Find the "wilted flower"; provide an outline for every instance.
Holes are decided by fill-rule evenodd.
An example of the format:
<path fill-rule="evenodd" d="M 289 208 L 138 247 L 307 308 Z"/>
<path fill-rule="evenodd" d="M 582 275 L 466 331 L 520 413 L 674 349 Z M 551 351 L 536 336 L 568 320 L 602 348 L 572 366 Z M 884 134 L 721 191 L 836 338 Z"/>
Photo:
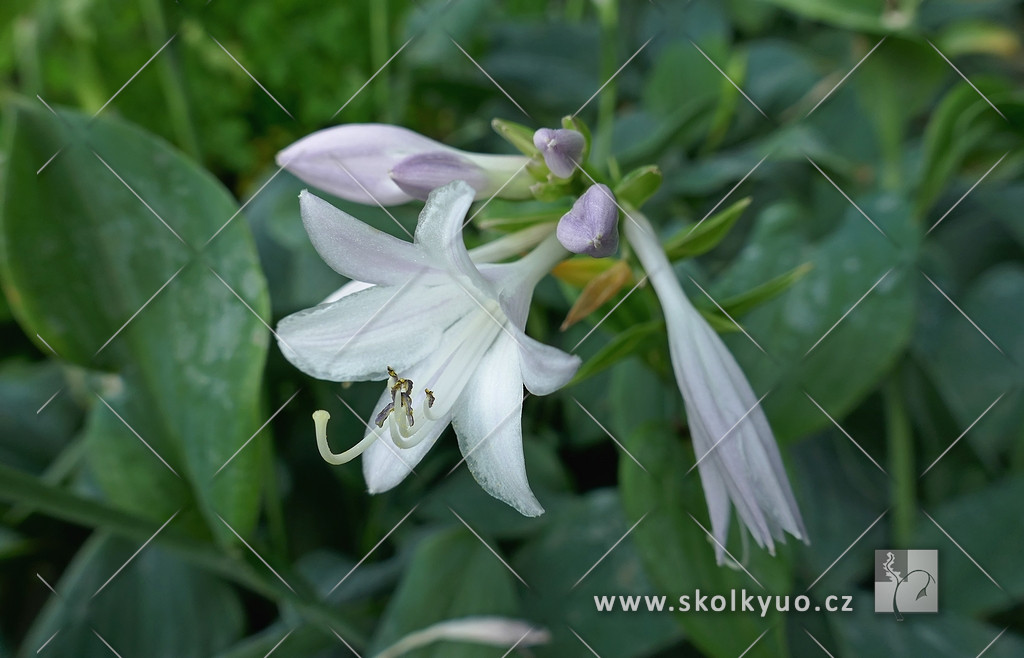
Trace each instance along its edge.
<path fill-rule="evenodd" d="M 580 365 L 579 358 L 531 339 L 523 331 L 534 286 L 566 253 L 551 236 L 525 257 L 513 263 L 476 266 L 470 259 L 461 235 L 464 218 L 474 196 L 473 188 L 460 180 L 432 192 L 422 212 L 411 244 L 372 228 L 305 191 L 300 196 L 303 220 L 314 246 L 327 263 L 339 273 L 364 283 L 363 289 L 287 317 L 278 325 L 279 346 L 288 360 L 308 375 L 332 381 L 388 380 L 362 442 L 342 454 L 333 454 L 327 446 L 324 415 L 317 419 L 318 443 L 325 459 L 337 465 L 363 453 L 363 472 L 371 494 L 391 489 L 406 477 L 451 422 L 471 473 L 485 490 L 530 517 L 544 512 L 528 485 L 523 455 L 521 420 L 524 384 L 533 394 L 546 395 L 567 383 Z"/>
<path fill-rule="evenodd" d="M 556 176 L 560 178 L 567 178 L 571 177 L 581 159 L 585 146 L 585 139 L 583 134 L 577 131 L 568 129 L 553 129 L 543 128 L 536 131 L 533 139 L 535 147 L 540 151 L 549 170 Z"/>
<path fill-rule="evenodd" d="M 800 539 L 806 539 L 806 532 L 789 484 L 772 431 L 750 385 L 734 358 L 716 333 L 687 299 L 650 223 L 638 212 L 624 222 L 626 235 L 645 269 L 662 305 L 668 332 L 672 367 L 683 398 L 716 544 L 716 558 L 721 564 L 733 505 L 758 544 L 774 554 L 774 540 L 785 541 L 784 531 Z"/>
<path fill-rule="evenodd" d="M 571 252 L 596 257 L 605 257 L 614 253 L 618 246 L 618 209 L 612 191 L 604 184 L 595 184 L 588 188 L 573 205 L 572 209 L 561 218 L 557 227 L 557 236 L 562 245 Z"/>
<path fill-rule="evenodd" d="M 348 124 L 314 132 L 277 154 L 277 163 L 307 183 L 344 199 L 369 204 L 395 205 L 415 199 L 425 199 L 430 190 L 455 180 L 466 180 L 475 191 L 475 199 L 488 198 L 498 193 L 505 198 L 529 198 L 532 180 L 525 168 L 529 160 L 526 156 L 478 154 L 458 150 L 401 127 L 382 124 Z"/>

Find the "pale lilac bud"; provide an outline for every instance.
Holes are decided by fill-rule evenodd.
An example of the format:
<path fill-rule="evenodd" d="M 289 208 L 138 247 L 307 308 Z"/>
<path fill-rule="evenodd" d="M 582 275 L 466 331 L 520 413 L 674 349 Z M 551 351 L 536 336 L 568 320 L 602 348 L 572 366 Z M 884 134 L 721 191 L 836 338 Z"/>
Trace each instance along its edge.
<path fill-rule="evenodd" d="M 457 152 L 445 151 L 436 151 L 411 156 L 404 159 L 393 167 L 390 172 L 391 178 L 403 192 L 416 199 L 426 200 L 431 191 L 454 180 L 463 180 L 476 190 L 485 189 L 488 184 L 487 172 L 468 158 Z"/>
<path fill-rule="evenodd" d="M 580 162 L 585 146 L 585 139 L 582 133 L 574 130 L 541 128 L 534 133 L 534 145 L 542 154 L 549 170 L 556 176 L 560 178 L 570 178 Z"/>
<path fill-rule="evenodd" d="M 598 184 L 592 186 L 576 201 L 571 210 L 560 219 L 556 232 L 559 242 L 569 251 L 579 254 L 586 254 L 596 258 L 605 257 L 614 253 L 618 246 L 618 209 L 612 192 L 606 185 Z"/>
<path fill-rule="evenodd" d="M 457 179 L 467 180 L 475 189 L 477 199 L 488 198 L 499 192 L 503 198 L 529 198 L 531 178 L 525 168 L 530 159 L 523 156 L 507 156 L 470 153 L 458 150 L 402 127 L 379 124 L 349 124 L 319 131 L 300 140 L 277 154 L 278 164 L 306 182 L 341 198 L 362 203 L 388 205 L 403 203 L 416 198 L 425 199 L 429 190 Z M 408 184 L 417 194 L 408 193 L 390 173 L 405 161 L 416 156 L 435 156 L 442 169 L 453 173 L 453 178 L 437 173 L 432 180 L 437 183 L 425 191 L 421 189 L 424 182 L 422 171 L 414 169 Z"/>

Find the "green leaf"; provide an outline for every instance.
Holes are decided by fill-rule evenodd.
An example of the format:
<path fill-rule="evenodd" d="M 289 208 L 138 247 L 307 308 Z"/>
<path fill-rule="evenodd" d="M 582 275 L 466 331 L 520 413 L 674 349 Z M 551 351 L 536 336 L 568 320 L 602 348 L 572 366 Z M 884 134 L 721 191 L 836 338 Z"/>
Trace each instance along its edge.
<path fill-rule="evenodd" d="M 260 428 L 259 385 L 268 342 L 266 288 L 250 235 L 233 198 L 217 181 L 158 139 L 124 123 L 63 111 L 56 114 L 18 100 L 10 106 L 12 129 L 6 193 L 2 210 L 3 275 L 15 314 L 26 332 L 51 346 L 61 358 L 87 368 L 117 374 L 94 379 L 86 441 L 96 477 L 111 501 L 160 521 L 195 500 L 205 520 L 221 539 L 237 541 L 218 516 L 244 535 L 253 527 L 259 504 L 261 446 L 257 444 L 242 450 L 222 472 L 216 473 Z"/>
<path fill-rule="evenodd" d="M 630 205 L 637 208 L 641 207 L 660 187 L 663 177 L 659 168 L 653 164 L 635 169 L 627 174 L 615 187 L 614 194 L 620 203 Z"/>
<path fill-rule="evenodd" d="M 498 118 L 494 118 L 491 123 L 493 129 L 503 138 L 518 150 L 525 155 L 531 157 L 539 155 L 539 152 L 533 142 L 533 137 L 534 131 L 523 125 L 510 121 Z"/>
<path fill-rule="evenodd" d="M 615 489 L 598 489 L 553 510 L 545 527 L 518 552 L 512 566 L 530 586 L 524 596 L 524 605 L 530 612 L 530 620 L 547 628 L 552 634 L 551 643 L 534 649 L 538 656 L 553 657 L 585 655 L 586 651 L 570 630 L 575 630 L 601 656 L 650 656 L 657 649 L 678 640 L 681 634 L 668 615 L 615 611 L 598 611 L 594 598 L 607 595 L 652 596 L 657 592 L 646 576 L 636 550 L 629 539 L 617 544 L 630 528 Z"/>
<path fill-rule="evenodd" d="M 767 281 L 756 286 L 747 291 L 727 298 L 720 302 L 727 312 L 733 317 L 740 316 L 784 292 L 802 278 L 813 269 L 813 263 L 809 262 L 800 265 L 789 271 L 772 278 Z"/>
<path fill-rule="evenodd" d="M 156 544 L 150 544 L 136 556 L 137 544 L 101 534 L 93 537 L 83 546 L 54 587 L 59 595 L 51 597 L 28 633 L 21 648 L 21 656 L 34 656 L 49 639 L 45 650 L 52 655 L 73 655 L 85 658 L 111 656 L 105 641 L 120 655 L 167 656 L 206 655 L 225 647 L 240 637 L 244 628 L 244 614 L 237 594 L 224 583 L 182 562 Z"/>
<path fill-rule="evenodd" d="M 834 0 L 830 2 L 819 2 L 815 0 L 768 0 L 774 4 L 794 12 L 806 18 L 826 22 L 842 28 L 872 32 L 886 32 L 907 29 L 914 16 L 901 12 L 897 8 L 888 9 L 885 0 Z"/>
<path fill-rule="evenodd" d="M 506 232 L 511 232 L 542 223 L 557 222 L 571 207 L 571 203 L 552 201 L 539 201 L 535 200 L 518 202 L 514 202 L 498 199 L 494 199 L 483 208 L 474 221 L 482 229 L 491 229 Z"/>
<path fill-rule="evenodd" d="M 663 339 L 665 326 L 663 320 L 656 320 L 633 325 L 623 331 L 616 333 L 612 339 L 593 356 L 583 363 L 567 386 L 574 386 L 605 370 L 626 357 L 648 350 L 658 342 Z"/>
<path fill-rule="evenodd" d="M 493 615 L 517 618 L 519 614 L 513 576 L 495 555 L 476 537 L 461 525 L 426 538 L 418 547 L 399 586 L 379 623 L 370 654 L 375 654 L 409 634 L 439 622 L 468 616 Z M 420 658 L 431 656 L 456 658 L 494 655 L 494 649 L 463 643 L 441 642 L 408 654 Z"/>
<path fill-rule="evenodd" d="M 659 592 L 668 596 L 674 602 L 678 596 L 690 595 L 691 606 L 696 589 L 708 595 L 722 594 L 728 596 L 731 589 L 757 595 L 781 595 L 790 591 L 790 577 L 784 557 L 774 558 L 754 547 L 745 568 L 763 585 L 763 589 L 742 571 L 716 565 L 713 545 L 701 526 L 710 529 L 704 498 L 696 470 L 688 472 L 693 465 L 692 451 L 685 449 L 679 435 L 661 420 L 642 425 L 627 437 L 626 447 L 646 471 L 629 459 L 620 459 L 619 474 L 624 507 L 630 522 L 639 522 L 631 538 Z M 697 612 L 692 610 L 671 616 L 685 630 L 690 641 L 709 656 L 738 656 L 751 647 L 746 656 L 787 656 L 785 634 L 780 613 L 772 611 L 763 619 L 758 614 Z M 768 634 L 753 644 L 766 629 Z"/>
<path fill-rule="evenodd" d="M 795 439 L 832 422 L 808 399 L 808 395 L 838 420 L 868 394 L 904 350 L 912 331 L 914 288 L 908 263 L 913 261 L 917 236 L 906 201 L 895 196 L 879 196 L 859 200 L 860 207 L 885 232 L 885 236 L 851 206 L 836 229 L 813 242 L 802 233 L 804 210 L 787 204 L 770 207 L 760 216 L 746 248 L 716 284 L 723 296 L 752 287 L 808 261 L 814 268 L 790 287 L 786 294 L 760 305 L 745 316 L 742 325 L 758 345 L 743 335 L 734 334 L 723 337 L 756 390 L 768 394 L 763 405 L 779 441 Z"/>
<path fill-rule="evenodd" d="M 714 248 L 728 233 L 742 213 L 751 204 L 751 198 L 747 197 L 736 202 L 693 226 L 687 226 L 665 242 L 664 248 L 669 258 L 673 260 L 697 256 Z"/>

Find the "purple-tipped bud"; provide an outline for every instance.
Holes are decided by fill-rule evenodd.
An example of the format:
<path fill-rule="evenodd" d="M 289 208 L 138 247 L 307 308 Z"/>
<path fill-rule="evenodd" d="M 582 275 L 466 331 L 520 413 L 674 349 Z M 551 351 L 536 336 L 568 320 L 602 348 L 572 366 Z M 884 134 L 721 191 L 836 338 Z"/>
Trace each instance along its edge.
<path fill-rule="evenodd" d="M 611 256 L 618 248 L 618 209 L 612 191 L 604 184 L 597 184 L 592 186 L 576 201 L 571 210 L 560 219 L 556 232 L 559 242 L 569 251 L 579 254 L 586 254 L 596 258 Z"/>
<path fill-rule="evenodd" d="M 394 166 L 389 173 L 393 182 L 404 192 L 415 199 L 426 200 L 432 190 L 455 180 L 463 180 L 476 190 L 483 190 L 489 187 L 489 180 L 487 172 L 468 158 L 455 151 L 435 151 L 409 156 Z"/>
<path fill-rule="evenodd" d="M 582 133 L 574 130 L 541 128 L 534 133 L 534 145 L 542 154 L 549 170 L 556 176 L 560 178 L 570 178 L 580 161 L 585 147 L 585 139 Z"/>

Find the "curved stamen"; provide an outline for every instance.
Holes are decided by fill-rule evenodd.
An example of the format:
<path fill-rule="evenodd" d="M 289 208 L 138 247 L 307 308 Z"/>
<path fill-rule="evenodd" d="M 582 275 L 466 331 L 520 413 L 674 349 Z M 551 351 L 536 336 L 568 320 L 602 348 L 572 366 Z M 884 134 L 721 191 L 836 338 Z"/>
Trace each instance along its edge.
<path fill-rule="evenodd" d="M 363 453 L 380 435 L 375 431 L 371 432 L 353 447 L 341 453 L 334 453 L 329 446 L 326 433 L 328 421 L 331 415 L 325 410 L 317 410 L 312 415 L 314 421 L 317 445 L 322 458 L 327 462 L 333 465 L 338 465 L 346 463 Z"/>

